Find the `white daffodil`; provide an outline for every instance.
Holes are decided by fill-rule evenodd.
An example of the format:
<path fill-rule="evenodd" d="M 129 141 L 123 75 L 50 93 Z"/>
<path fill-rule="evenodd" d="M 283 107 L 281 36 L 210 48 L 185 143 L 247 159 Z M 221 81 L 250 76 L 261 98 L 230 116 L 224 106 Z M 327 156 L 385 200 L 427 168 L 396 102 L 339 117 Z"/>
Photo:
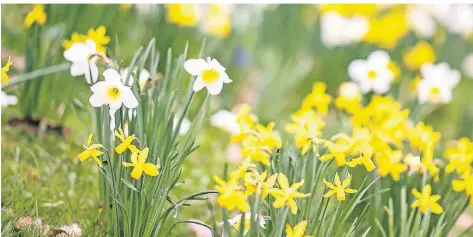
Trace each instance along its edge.
<path fill-rule="evenodd" d="M 19 102 L 18 101 L 17 97 L 13 95 L 9 95 L 7 94 L 3 91 L 0 92 L 2 94 L 0 95 L 1 101 L 1 107 L 6 107 L 10 105 L 15 105 Z"/>
<path fill-rule="evenodd" d="M 237 122 L 237 116 L 231 112 L 227 110 L 220 110 L 212 116 L 210 121 L 213 126 L 220 128 L 232 134 L 238 134 L 240 131 L 240 126 Z"/>
<path fill-rule="evenodd" d="M 64 56 L 68 61 L 72 62 L 70 72 L 72 76 L 77 77 L 75 76 L 85 75 L 86 81 L 89 84 L 96 83 L 98 76 L 98 68 L 96 64 L 95 64 L 98 58 L 97 55 L 96 46 L 93 40 L 88 39 L 85 43 L 79 42 L 72 45 L 69 49 L 64 52 Z"/>
<path fill-rule="evenodd" d="M 121 77 L 117 70 L 110 68 L 104 71 L 103 75 L 106 80 L 98 82 L 91 87 L 93 94 L 89 100 L 90 104 L 94 107 L 100 107 L 106 105 L 108 105 L 110 109 L 111 123 L 111 128 L 114 129 L 114 115 L 116 111 L 123 105 L 129 109 L 133 109 L 137 107 L 139 103 L 137 99 L 132 91 L 130 87 L 124 85 Z"/>
<path fill-rule="evenodd" d="M 418 4 L 408 9 L 407 15 L 406 15 L 409 26 L 419 35 L 423 37 L 430 38 L 435 33 L 436 29 L 436 22 L 434 18 L 429 10 L 429 8 L 421 4 Z"/>
<path fill-rule="evenodd" d="M 449 8 L 448 14 L 446 14 L 444 21 L 445 26 L 452 32 L 457 33 L 461 35 L 466 38 L 470 37 L 473 32 L 473 6 L 469 4 L 458 4 L 456 5 L 451 5 Z"/>
<path fill-rule="evenodd" d="M 150 74 L 144 67 L 140 73 L 138 80 L 141 92 L 143 90 L 151 75 Z M 123 68 L 125 69 L 121 69 L 120 72 L 122 79 L 123 83 L 130 87 L 133 85 L 134 79 L 133 74 L 132 74 L 128 80 L 128 83 L 126 83 L 127 78 L 128 74 L 128 68 Z M 136 69 L 132 72 L 135 73 L 136 73 Z"/>
<path fill-rule="evenodd" d="M 369 28 L 369 24 L 366 18 L 362 17 L 363 16 L 347 17 L 347 18 L 333 11 L 334 12 L 329 12 L 323 15 L 321 21 L 321 40 L 324 45 L 329 48 L 340 46 L 344 46 L 355 42 L 359 42 L 364 35 L 368 32 Z"/>
<path fill-rule="evenodd" d="M 196 77 L 196 79 L 193 86 L 193 90 L 196 92 L 206 87 L 209 93 L 213 95 L 217 95 L 221 92 L 224 83 L 228 83 L 232 82 L 225 71 L 226 70 L 216 59 L 212 59 L 208 56 L 207 61 L 203 59 L 189 59 L 184 63 L 184 67 L 187 72 Z"/>
<path fill-rule="evenodd" d="M 358 82 L 361 91 L 364 93 L 371 91 L 381 94 L 387 93 L 390 88 L 391 81 L 393 80 L 393 73 L 388 67 L 390 60 L 389 55 L 383 51 L 379 50 L 374 52 L 373 52 L 368 56 L 367 60 L 355 60 L 350 63 L 348 69 L 349 76 L 355 81 Z"/>
<path fill-rule="evenodd" d="M 472 79 L 473 79 L 473 53 L 469 53 L 464 59 L 462 64 L 462 68 L 465 74 Z"/>
<path fill-rule="evenodd" d="M 421 71 L 421 76 L 422 78 L 419 82 L 417 86 L 417 92 L 418 98 L 420 103 L 423 104 L 427 102 L 436 103 L 449 103 L 452 98 L 452 91 L 455 86 L 459 83 L 460 79 L 460 75 L 459 71 L 450 68 L 450 66 L 446 63 L 441 63 L 434 65 L 430 63 L 427 63 L 422 66 Z"/>
<path fill-rule="evenodd" d="M 350 99 L 354 99 L 362 96 L 362 95 L 359 88 L 357 84 L 353 82 L 345 82 L 341 84 L 339 88 L 339 95 L 344 97 L 345 98 Z"/>
<path fill-rule="evenodd" d="M 239 214 L 228 220 L 229 224 L 234 228 L 238 230 L 240 229 L 242 214 Z M 246 235 L 250 229 L 251 225 L 251 212 L 247 212 L 245 213 L 244 228 L 244 235 Z M 266 221 L 265 221 L 263 216 L 258 214 L 256 216 L 255 214 L 255 219 L 258 218 L 258 224 L 261 228 L 265 229 L 265 227 Z"/>

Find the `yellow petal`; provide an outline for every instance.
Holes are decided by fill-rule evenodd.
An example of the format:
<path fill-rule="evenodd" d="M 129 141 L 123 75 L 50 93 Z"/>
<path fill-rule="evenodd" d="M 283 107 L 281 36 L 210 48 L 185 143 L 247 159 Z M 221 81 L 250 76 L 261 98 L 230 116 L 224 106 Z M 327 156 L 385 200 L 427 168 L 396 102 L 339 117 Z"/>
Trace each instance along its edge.
<path fill-rule="evenodd" d="M 324 179 L 323 180 L 323 181 L 326 185 L 328 187 L 331 189 L 336 189 L 336 187 L 331 183 Z"/>
<path fill-rule="evenodd" d="M 116 153 L 121 154 L 126 151 L 127 147 L 127 144 L 126 143 L 122 143 L 118 145 L 115 149 Z"/>
<path fill-rule="evenodd" d="M 89 146 L 92 142 L 93 137 L 93 133 L 91 133 L 90 135 L 89 133 L 87 145 Z"/>
<path fill-rule="evenodd" d="M 441 214 L 443 212 L 443 208 L 437 203 L 433 203 L 435 204 L 432 204 L 431 211 L 432 213 L 437 214 Z"/>
<path fill-rule="evenodd" d="M 122 162 L 122 165 L 125 167 L 129 167 L 134 166 L 134 164 L 126 162 Z"/>
<path fill-rule="evenodd" d="M 297 209 L 297 204 L 294 199 L 289 199 L 288 201 L 288 205 L 292 214 L 297 215 L 298 207 Z"/>
<path fill-rule="evenodd" d="M 98 157 L 94 156 L 91 157 L 94 158 L 94 159 L 100 168 L 104 167 L 103 166 L 101 161 Z"/>
<path fill-rule="evenodd" d="M 348 193 L 355 193 L 358 191 L 354 189 L 345 189 L 345 192 Z"/>
<path fill-rule="evenodd" d="M 346 199 L 344 190 L 340 189 L 338 190 L 337 191 L 337 200 L 342 201 L 344 201 Z"/>
<path fill-rule="evenodd" d="M 143 149 L 139 154 L 138 159 L 138 163 L 143 164 L 144 164 L 148 156 L 149 148 L 147 147 Z"/>
<path fill-rule="evenodd" d="M 143 167 L 141 166 L 135 166 L 132 172 L 131 173 L 131 177 L 137 180 L 141 178 L 143 171 Z"/>
<path fill-rule="evenodd" d="M 158 171 L 158 167 L 155 165 L 151 163 L 145 163 L 143 167 L 143 169 L 145 173 L 146 174 L 150 176 L 157 176 L 159 172 Z"/>
<path fill-rule="evenodd" d="M 335 178 L 334 182 L 336 187 L 341 187 L 342 186 L 341 183 L 340 176 L 339 178 L 338 171 L 335 176 Z"/>
<path fill-rule="evenodd" d="M 287 177 L 283 173 L 279 173 L 278 178 L 277 176 L 278 182 L 279 184 L 281 189 L 288 189 L 289 187 L 289 185 Z"/>
<path fill-rule="evenodd" d="M 133 165 L 138 164 L 137 160 L 138 154 L 139 153 L 132 153 L 131 157 L 131 161 Z"/>
<path fill-rule="evenodd" d="M 347 177 L 343 182 L 342 185 L 343 188 L 347 188 L 349 185 L 351 181 L 351 177 L 349 173 Z"/>
<path fill-rule="evenodd" d="M 88 160 L 86 159 L 90 158 L 90 151 L 88 150 L 86 150 L 84 151 L 79 154 L 78 153 L 78 157 L 80 160 L 81 161 Z"/>
<path fill-rule="evenodd" d="M 335 190 L 332 190 L 328 191 L 325 195 L 324 193 L 323 197 L 327 197 L 325 198 L 333 196 L 336 192 Z"/>

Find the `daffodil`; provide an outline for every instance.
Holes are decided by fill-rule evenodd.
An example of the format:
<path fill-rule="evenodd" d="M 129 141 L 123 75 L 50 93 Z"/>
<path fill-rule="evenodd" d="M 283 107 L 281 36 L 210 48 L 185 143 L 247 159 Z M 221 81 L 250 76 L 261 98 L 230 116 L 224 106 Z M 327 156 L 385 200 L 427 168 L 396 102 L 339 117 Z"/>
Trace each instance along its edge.
<path fill-rule="evenodd" d="M 47 17 L 45 12 L 44 11 L 44 5 L 40 4 L 36 4 L 33 8 L 26 16 L 24 21 L 24 25 L 26 28 L 30 28 L 33 23 L 38 23 L 36 24 L 44 25 L 46 21 Z"/>
<path fill-rule="evenodd" d="M 292 214 L 296 215 L 298 211 L 297 202 L 296 204 L 295 198 L 301 198 L 308 197 L 312 194 L 308 193 L 306 194 L 296 191 L 305 184 L 303 179 L 299 182 L 295 183 L 290 186 L 287 178 L 284 173 L 279 173 L 277 179 L 278 179 L 279 189 L 274 190 L 270 193 L 275 199 L 273 204 L 274 208 L 280 208 L 284 206 L 288 206 Z"/>
<path fill-rule="evenodd" d="M 236 178 L 231 178 L 227 183 L 216 176 L 214 176 L 214 179 L 217 184 L 215 188 L 219 193 L 217 200 L 217 204 L 225 208 L 230 211 L 234 210 L 236 208 L 242 212 L 248 212 L 250 208 L 244 191 L 239 188 L 238 179 Z"/>
<path fill-rule="evenodd" d="M 426 63 L 421 67 L 422 80 L 418 83 L 417 88 L 417 95 L 420 103 L 423 104 L 427 102 L 436 103 L 441 103 L 445 104 L 450 102 L 452 98 L 452 91 L 460 81 L 460 75 L 459 71 L 450 68 L 450 66 L 446 63 L 440 63 L 436 65 Z"/>
<path fill-rule="evenodd" d="M 122 143 L 119 144 L 115 149 L 115 150 L 118 154 L 122 154 L 124 152 L 128 149 L 133 153 L 139 153 L 139 151 L 136 147 L 135 145 L 131 144 L 134 139 L 135 139 L 135 135 L 133 133 L 131 136 L 125 137 L 123 130 L 122 130 L 119 126 L 118 131 L 119 132 L 115 131 L 115 135 Z"/>
<path fill-rule="evenodd" d="M 462 175 L 462 179 L 460 180 L 453 180 L 452 183 L 453 190 L 456 192 L 460 192 L 464 191 L 466 195 L 470 198 L 470 206 L 473 206 L 473 174 L 470 172 L 464 172 Z"/>
<path fill-rule="evenodd" d="M 251 135 L 253 136 L 248 136 L 243 140 L 241 144 L 242 146 L 242 156 L 245 158 L 250 158 L 251 160 L 260 162 L 265 165 L 268 166 L 270 165 L 270 154 L 268 148 L 268 147 L 263 146 L 262 142 L 258 137 Z"/>
<path fill-rule="evenodd" d="M 390 49 L 394 48 L 397 44 L 399 40 L 403 38 L 409 31 L 409 26 L 407 22 L 406 15 L 406 10 L 401 8 L 397 9 L 392 8 L 385 14 L 383 14 L 378 17 L 374 17 L 369 19 L 369 30 L 364 36 L 362 40 L 366 42 L 376 44 L 383 48 Z"/>
<path fill-rule="evenodd" d="M 95 83 L 98 78 L 98 68 L 96 64 L 95 64 L 98 58 L 96 55 L 97 54 L 96 45 L 93 40 L 88 39 L 85 43 L 79 42 L 75 43 L 68 49 L 64 52 L 64 56 L 68 61 L 72 62 L 70 70 L 71 75 L 75 77 L 81 75 L 85 75 L 86 81 L 89 84 Z"/>
<path fill-rule="evenodd" d="M 124 69 L 120 69 L 120 73 L 122 80 L 123 84 L 130 87 L 133 85 L 135 78 L 134 80 L 133 73 L 137 74 L 136 73 L 136 69 L 134 70 L 132 74 L 128 76 L 129 71 L 128 68 L 122 68 Z M 150 74 L 146 69 L 142 69 L 138 78 L 139 86 L 140 86 L 140 90 L 143 91 L 150 79 Z"/>
<path fill-rule="evenodd" d="M 114 69 L 110 68 L 105 70 L 103 74 L 105 80 L 98 82 L 91 87 L 91 90 L 93 93 L 89 100 L 90 104 L 94 107 L 100 107 L 106 105 L 110 106 L 110 113 L 113 113 L 123 105 L 130 109 L 136 108 L 138 105 L 138 101 L 135 96 L 130 87 L 125 86 L 122 81 L 121 75 Z"/>
<path fill-rule="evenodd" d="M 451 173 L 455 171 L 459 174 L 468 173 L 472 171 L 473 167 L 473 143 L 467 138 L 462 138 L 455 142 L 455 146 L 451 146 L 446 149 L 444 153 L 445 157 L 448 158 L 449 162 L 445 169 L 446 173 Z"/>
<path fill-rule="evenodd" d="M 199 10 L 199 6 L 195 4 L 166 4 L 165 6 L 167 10 L 167 18 L 166 18 L 168 22 L 176 24 L 180 26 L 194 26 L 198 23 L 200 19 L 201 11 Z"/>
<path fill-rule="evenodd" d="M 82 34 L 80 34 L 76 32 L 75 31 L 72 35 L 70 40 L 63 40 L 62 45 L 62 46 L 64 49 L 68 49 L 72 47 L 73 44 L 78 43 L 85 43 L 86 39 L 87 41 L 87 36 Z"/>
<path fill-rule="evenodd" d="M 369 30 L 369 22 L 365 17 L 361 16 L 345 17 L 334 11 L 330 11 L 322 15 L 321 22 L 321 41 L 326 47 L 331 48 L 339 46 L 345 46 L 354 43 L 359 42 L 362 38 Z"/>
<path fill-rule="evenodd" d="M 278 134 L 274 131 L 273 130 L 275 126 L 275 122 L 270 122 L 266 127 L 260 124 L 256 124 L 255 128 L 258 135 L 258 139 L 260 140 L 260 144 L 265 147 L 269 150 L 273 150 L 275 148 L 281 148 L 282 144 L 281 140 Z"/>
<path fill-rule="evenodd" d="M 278 174 L 274 174 L 271 176 L 267 178 L 267 171 L 262 172 L 264 173 L 259 174 L 256 172 L 247 172 L 244 178 L 246 189 L 246 195 L 248 196 L 254 193 L 260 193 L 261 195 L 261 200 L 263 200 L 268 196 L 274 185 Z"/>
<path fill-rule="evenodd" d="M 435 53 L 431 45 L 425 41 L 421 41 L 404 53 L 403 58 L 404 65 L 408 68 L 417 70 L 421 68 L 425 63 L 431 63 L 435 62 L 436 58 Z"/>
<path fill-rule="evenodd" d="M 240 131 L 240 126 L 237 122 L 237 116 L 231 112 L 227 110 L 221 110 L 219 111 L 213 115 L 211 117 L 210 121 L 211 125 L 222 129 L 234 135 L 238 134 Z"/>
<path fill-rule="evenodd" d="M 437 203 L 440 200 L 441 196 L 439 195 L 431 195 L 431 186 L 428 184 L 423 187 L 421 194 L 415 187 L 412 191 L 413 195 L 418 199 L 411 204 L 411 208 L 415 208 L 417 207 L 420 209 L 421 213 L 425 214 L 428 212 L 429 208 L 431 212 L 435 214 L 440 214 L 443 212 L 443 208 Z"/>
<path fill-rule="evenodd" d="M 110 41 L 110 37 L 108 36 L 106 36 L 106 30 L 105 26 L 100 26 L 96 28 L 98 29 L 91 28 L 88 30 L 87 39 L 90 39 L 94 41 L 98 52 L 106 53 L 106 48 L 105 48 Z"/>
<path fill-rule="evenodd" d="M 247 104 L 242 104 L 240 108 L 236 118 L 236 121 L 240 128 L 240 130 L 238 134 L 233 134 L 231 140 L 232 138 L 232 142 L 239 142 L 243 140 L 248 136 L 249 136 L 251 132 L 254 128 L 258 119 L 257 116 L 251 113 L 251 107 Z"/>
<path fill-rule="evenodd" d="M 185 62 L 184 67 L 187 72 L 196 77 L 196 79 L 193 86 L 193 90 L 196 92 L 206 87 L 208 91 L 211 95 L 217 95 L 221 92 L 224 83 L 229 83 L 233 81 L 228 77 L 226 70 L 216 59 L 212 59 L 208 56 L 207 60 L 201 59 L 190 59 Z"/>
<path fill-rule="evenodd" d="M 18 99 L 17 97 L 13 95 L 9 95 L 4 92 L 5 91 L 0 91 L 0 98 L 1 108 L 6 107 L 10 105 L 16 105 L 18 103 Z"/>
<path fill-rule="evenodd" d="M 78 156 L 78 157 L 80 160 L 82 162 L 91 158 L 92 158 L 95 160 L 99 167 L 101 167 L 103 166 L 101 161 L 98 157 L 102 155 L 104 153 L 98 149 L 104 148 L 103 147 L 103 145 L 99 144 L 92 144 L 93 134 L 88 135 L 88 139 L 87 144 L 83 146 L 85 149 L 85 151 L 81 152 Z"/>
<path fill-rule="evenodd" d="M 356 111 L 360 109 L 361 105 L 362 94 L 357 84 L 353 82 L 345 82 L 340 85 L 339 90 L 339 96 L 336 98 L 335 103 L 336 108 L 340 109 L 341 110 L 345 110 L 349 113 L 352 114 Z"/>
<path fill-rule="evenodd" d="M 229 224 L 236 230 L 240 230 L 241 221 L 242 217 L 242 214 L 239 214 L 228 220 Z M 251 212 L 246 212 L 245 214 L 244 221 L 243 226 L 244 224 L 244 231 L 243 235 L 246 235 L 250 229 L 251 227 Z M 258 224 L 261 228 L 265 229 L 265 226 L 266 222 L 263 216 L 259 214 L 256 214 L 255 216 L 255 220 L 257 220 Z"/>
<path fill-rule="evenodd" d="M 324 179 L 323 180 L 326 185 L 330 190 L 325 195 L 324 193 L 323 197 L 332 197 L 335 193 L 338 201 L 342 201 L 346 200 L 346 193 L 356 193 L 357 191 L 358 190 L 347 188 L 350 184 L 351 180 L 351 177 L 349 173 L 344 181 L 343 179 L 343 183 L 342 183 L 338 174 L 337 172 L 335 175 L 334 183 L 331 183 Z"/>
<path fill-rule="evenodd" d="M 292 122 L 288 124 L 286 124 L 285 129 L 288 133 L 294 134 L 294 138 L 296 143 L 296 147 L 301 148 L 301 153 L 304 154 L 312 148 L 313 151 L 315 151 L 318 137 L 321 135 L 321 129 L 325 126 L 325 122 L 311 109 L 307 109 L 305 112 L 301 113 L 299 112 L 291 116 Z"/>
<path fill-rule="evenodd" d="M 328 110 L 328 106 L 330 103 L 332 99 L 330 95 L 326 94 L 326 86 L 323 82 L 318 82 L 313 85 L 313 87 L 312 92 L 304 98 L 304 99 L 301 106 L 302 108 L 315 107 L 317 112 L 323 115 L 327 114 Z"/>
<path fill-rule="evenodd" d="M 378 174 L 382 177 L 386 177 L 384 176 L 390 175 L 394 181 L 399 181 L 400 177 L 400 174 L 407 170 L 407 165 L 402 163 L 402 151 L 398 150 L 387 150 L 384 152 L 380 154 L 382 155 L 379 155 L 375 156 L 375 160 L 378 165 Z"/>
<path fill-rule="evenodd" d="M 5 84 L 5 83 L 9 82 L 9 75 L 8 77 L 7 72 L 10 70 L 10 66 L 12 65 L 12 62 L 10 56 L 9 57 L 7 63 L 2 67 L 1 74 L 1 84 Z"/>
<path fill-rule="evenodd" d="M 427 142 L 431 141 L 435 144 L 440 138 L 440 133 L 436 132 L 434 132 L 432 126 L 424 124 L 423 122 L 419 122 L 414 128 L 409 131 L 409 133 L 408 137 L 412 147 L 416 149 L 421 149 L 426 146 Z"/>
<path fill-rule="evenodd" d="M 133 169 L 131 173 L 131 177 L 137 180 L 139 180 L 144 172 L 146 174 L 150 176 L 157 176 L 159 173 L 159 168 L 160 168 L 159 164 L 146 163 L 146 160 L 148 156 L 149 148 L 146 147 L 141 151 L 139 153 L 135 152 L 132 153 L 131 158 L 131 163 L 126 162 L 122 162 L 123 167 L 133 167 Z"/>
<path fill-rule="evenodd" d="M 362 92 L 365 93 L 372 91 L 379 94 L 383 94 L 387 92 L 390 88 L 391 82 L 394 78 L 393 72 L 388 67 L 390 60 L 389 55 L 383 51 L 379 50 L 370 54 L 367 60 L 355 60 L 350 63 L 348 69 L 349 75 L 354 81 L 358 83 Z"/>
<path fill-rule="evenodd" d="M 243 161 L 239 166 L 239 167 L 231 172 L 230 172 L 229 176 L 231 179 L 235 179 L 237 180 L 245 177 L 247 172 L 250 170 L 254 170 L 256 167 L 256 165 L 252 163 L 252 160 L 248 158 L 247 158 L 243 160 Z"/>
<path fill-rule="evenodd" d="M 434 147 L 434 142 L 432 141 L 428 141 L 425 146 L 422 150 L 423 155 L 421 161 L 422 164 L 434 179 L 435 182 L 438 182 L 440 169 L 439 169 L 434 161 L 433 157 Z"/>
<path fill-rule="evenodd" d="M 357 145 L 355 149 L 351 154 L 354 158 L 346 164 L 350 167 L 354 167 L 359 165 L 363 165 L 368 172 L 369 172 L 373 171 L 376 167 L 371 158 L 372 158 L 373 150 L 371 146 L 367 143 L 366 142 L 362 142 Z"/>
<path fill-rule="evenodd" d="M 286 224 L 286 230 L 285 228 L 286 236 L 287 237 L 312 237 L 310 236 L 305 235 L 307 225 L 307 221 L 305 220 L 300 222 L 293 228 L 288 224 Z"/>
<path fill-rule="evenodd" d="M 216 36 L 220 38 L 224 38 L 228 37 L 231 31 L 231 25 L 232 27 L 230 11 L 226 6 L 217 4 L 210 4 L 207 9 L 205 18 L 201 22 L 203 32 Z"/>

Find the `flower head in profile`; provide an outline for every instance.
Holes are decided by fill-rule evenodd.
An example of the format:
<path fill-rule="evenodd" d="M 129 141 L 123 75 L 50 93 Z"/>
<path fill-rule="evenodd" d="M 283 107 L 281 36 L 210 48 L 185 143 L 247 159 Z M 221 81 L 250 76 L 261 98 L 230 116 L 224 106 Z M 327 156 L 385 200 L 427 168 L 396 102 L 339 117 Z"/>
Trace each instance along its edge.
<path fill-rule="evenodd" d="M 4 84 L 9 82 L 9 75 L 8 77 L 7 73 L 10 69 L 10 67 L 12 64 L 12 62 L 10 56 L 9 57 L 7 63 L 2 67 L 1 72 L 1 84 Z"/>
<path fill-rule="evenodd" d="M 330 190 L 325 194 L 324 193 L 324 197 L 332 197 L 335 193 L 338 201 L 342 201 L 346 200 L 346 193 L 356 193 L 357 191 L 358 190 L 347 188 L 350 184 L 351 180 L 351 176 L 349 173 L 346 179 L 342 183 L 338 174 L 339 173 L 336 173 L 334 183 L 331 183 L 324 179 L 323 180 L 324 182 Z"/>
<path fill-rule="evenodd" d="M 473 173 L 469 172 L 464 172 L 462 175 L 460 180 L 453 180 L 452 183 L 453 190 L 456 192 L 460 192 L 464 191 L 466 195 L 470 198 L 470 206 L 473 206 Z"/>
<path fill-rule="evenodd" d="M 148 156 L 149 148 L 146 147 L 141 151 L 139 153 L 135 152 L 132 153 L 131 158 L 131 163 L 126 162 L 122 162 L 123 167 L 133 167 L 133 169 L 131 173 L 131 177 L 137 180 L 141 178 L 142 174 L 144 173 L 150 176 L 157 176 L 159 173 L 159 164 L 146 163 L 146 160 Z"/>
<path fill-rule="evenodd" d="M 224 83 L 229 83 L 233 81 L 228 77 L 226 70 L 216 59 L 212 59 L 208 56 L 207 60 L 201 59 L 189 59 L 184 63 L 184 67 L 187 72 L 196 77 L 196 79 L 193 86 L 193 90 L 196 92 L 206 87 L 209 93 L 213 95 L 217 95 L 221 92 Z"/>
<path fill-rule="evenodd" d="M 176 24 L 180 26 L 194 26 L 199 22 L 201 13 L 198 5 L 194 4 L 166 4 L 165 6 L 167 10 L 167 20 L 168 22 Z"/>
<path fill-rule="evenodd" d="M 118 131 L 119 132 L 115 131 L 115 135 L 121 142 L 115 149 L 115 151 L 119 154 L 123 153 L 124 152 L 128 149 L 133 153 L 138 153 L 139 151 L 136 147 L 135 145 L 131 144 L 134 139 L 135 139 L 135 135 L 133 134 L 127 137 L 125 137 L 125 135 L 122 129 L 118 127 Z"/>
<path fill-rule="evenodd" d="M 38 23 L 36 24 L 44 25 L 46 21 L 47 17 L 45 12 L 44 11 L 44 6 L 41 4 L 35 4 L 33 8 L 26 16 L 24 21 L 24 25 L 26 28 L 30 28 L 31 27 L 33 23 Z"/>
<path fill-rule="evenodd" d="M 367 60 L 363 60 L 359 59 L 353 61 L 349 64 L 348 71 L 349 75 L 353 80 L 359 84 L 360 89 L 363 93 L 367 93 L 373 91 L 381 95 L 389 91 L 391 82 L 394 78 L 393 72 L 389 69 L 390 58 L 388 54 L 384 51 L 379 50 L 372 53 L 368 56 Z"/>
<path fill-rule="evenodd" d="M 98 82 L 91 87 L 93 94 L 89 100 L 90 104 L 94 107 L 100 107 L 106 105 L 110 106 L 111 113 L 116 111 L 123 105 L 130 109 L 136 108 L 138 105 L 138 101 L 135 96 L 130 87 L 124 85 L 121 77 L 117 70 L 110 68 L 105 70 L 103 74 L 105 79 L 106 80 Z"/>
<path fill-rule="evenodd" d="M 284 206 L 288 206 L 292 214 L 296 215 L 298 211 L 297 202 L 296 204 L 295 198 L 303 198 L 308 197 L 312 194 L 308 193 L 306 194 L 296 191 L 304 185 L 304 180 L 302 180 L 289 186 L 289 182 L 287 178 L 284 173 L 279 173 L 277 179 L 278 179 L 279 189 L 275 189 L 270 193 L 275 199 L 273 206 L 276 208 L 280 208 Z"/>
<path fill-rule="evenodd" d="M 305 234 L 307 226 L 307 221 L 305 220 L 300 222 L 293 228 L 289 225 L 291 224 L 286 224 L 286 230 L 285 228 L 286 236 L 287 237 L 312 237 L 305 235 Z"/>
<path fill-rule="evenodd" d="M 85 43 L 79 42 L 80 43 L 75 43 L 68 49 L 64 52 L 64 56 L 68 61 L 72 62 L 70 70 L 71 75 L 75 77 L 81 75 L 85 75 L 86 81 L 89 84 L 95 83 L 98 78 L 98 68 L 96 64 L 95 64 L 98 58 L 96 55 L 97 54 L 96 45 L 93 40 L 88 39 Z"/>
<path fill-rule="evenodd" d="M 421 194 L 415 187 L 412 191 L 413 195 L 418 199 L 411 204 L 411 208 L 415 208 L 418 207 L 423 214 L 426 214 L 429 209 L 432 213 L 436 214 L 440 214 L 443 212 L 443 208 L 437 203 L 440 200 L 441 196 L 439 195 L 431 195 L 431 186 L 429 185 L 425 185 L 422 190 Z"/>
<path fill-rule="evenodd" d="M 421 74 L 422 78 L 417 85 L 417 93 L 418 99 L 421 104 L 428 102 L 436 104 L 441 103 L 445 104 L 450 102 L 452 98 L 452 91 L 460 81 L 460 75 L 459 71 L 450 68 L 450 66 L 446 63 L 440 63 L 435 65 L 430 63 L 427 63 L 422 66 L 421 70 Z"/>
<path fill-rule="evenodd" d="M 99 167 L 101 167 L 103 166 L 101 161 L 98 157 L 102 155 L 104 153 L 99 149 L 103 148 L 103 145 L 99 144 L 92 144 L 93 134 L 91 134 L 88 136 L 88 140 L 86 145 L 84 145 L 85 151 L 81 152 L 78 156 L 78 157 L 80 160 L 82 162 L 91 158 L 92 158 L 95 160 Z"/>
<path fill-rule="evenodd" d="M 242 214 L 239 214 L 228 220 L 229 224 L 236 230 L 239 230 L 240 228 L 242 216 Z M 250 229 L 251 227 L 251 212 L 246 212 L 244 218 L 244 224 L 243 222 L 244 228 L 244 235 L 246 235 Z M 256 214 L 255 216 L 255 220 L 257 220 L 258 224 L 261 228 L 265 229 L 266 222 L 263 216 L 259 214 Z"/>

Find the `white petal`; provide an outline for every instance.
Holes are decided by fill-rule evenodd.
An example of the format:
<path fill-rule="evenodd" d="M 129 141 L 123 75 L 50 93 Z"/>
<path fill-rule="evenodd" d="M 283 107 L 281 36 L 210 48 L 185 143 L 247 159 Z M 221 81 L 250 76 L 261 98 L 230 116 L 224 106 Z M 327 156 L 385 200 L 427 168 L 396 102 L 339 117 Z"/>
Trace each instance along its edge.
<path fill-rule="evenodd" d="M 94 93 L 89 99 L 89 103 L 94 107 L 99 107 L 103 106 L 106 102 L 103 96 L 99 94 Z"/>
<path fill-rule="evenodd" d="M 229 77 L 224 71 L 220 71 L 220 79 L 225 83 L 231 83 L 232 81 Z"/>
<path fill-rule="evenodd" d="M 94 41 L 90 39 L 87 39 L 85 44 L 87 49 L 88 54 L 95 54 L 97 52 L 96 49 L 96 45 Z"/>
<path fill-rule="evenodd" d="M 201 77 L 197 77 L 195 81 L 193 86 L 193 90 L 196 92 L 200 91 L 201 89 L 205 87 L 205 85 L 201 79 L 199 78 Z"/>
<path fill-rule="evenodd" d="M 204 85 L 207 87 L 208 92 L 212 95 L 218 95 L 221 91 L 223 87 L 223 81 L 219 81 L 213 84 L 208 84 Z"/>
<path fill-rule="evenodd" d="M 86 62 L 76 62 L 71 65 L 70 72 L 73 77 L 74 77 L 78 76 L 83 75 L 87 72 L 88 72 L 88 66 Z M 88 83 L 90 84 L 89 81 Z"/>
<path fill-rule="evenodd" d="M 137 99 L 131 89 L 132 88 L 127 87 L 123 87 L 122 90 L 123 95 L 122 96 L 123 104 L 128 108 L 132 109 L 137 107 L 138 105 L 139 104 Z"/>
<path fill-rule="evenodd" d="M 88 51 L 87 46 L 83 43 L 74 43 L 71 47 L 63 53 L 64 57 L 69 61 L 74 62 L 87 62 L 89 54 Z"/>
<path fill-rule="evenodd" d="M 96 83 L 90 87 L 91 91 L 96 94 L 104 94 L 108 84 L 104 81 L 101 81 Z"/>
<path fill-rule="evenodd" d="M 90 61 L 89 64 L 90 73 L 92 77 L 92 81 L 93 83 L 97 82 L 98 76 L 98 68 L 94 61 Z"/>
<path fill-rule="evenodd" d="M 366 75 L 367 69 L 366 61 L 364 60 L 355 60 L 351 62 L 348 67 L 348 73 L 350 77 L 352 80 L 357 81 L 358 81 Z"/>
<path fill-rule="evenodd" d="M 221 72 L 225 72 L 226 69 L 215 59 L 212 59 L 210 63 L 210 66 L 213 68 L 217 69 L 217 71 Z"/>
<path fill-rule="evenodd" d="M 189 59 L 184 63 L 184 67 L 187 72 L 194 76 L 195 76 L 199 75 L 202 70 L 207 67 L 207 62 L 203 59 Z"/>
<path fill-rule="evenodd" d="M 103 75 L 105 79 L 105 81 L 117 83 L 118 82 L 120 82 L 120 84 L 123 84 L 121 80 L 121 76 L 118 72 L 118 71 L 112 68 L 107 68 L 103 73 Z"/>
<path fill-rule="evenodd" d="M 380 50 L 378 50 L 371 53 L 368 58 L 369 63 L 375 65 L 384 66 L 388 65 L 388 64 L 390 60 L 389 54 L 384 51 Z"/>

